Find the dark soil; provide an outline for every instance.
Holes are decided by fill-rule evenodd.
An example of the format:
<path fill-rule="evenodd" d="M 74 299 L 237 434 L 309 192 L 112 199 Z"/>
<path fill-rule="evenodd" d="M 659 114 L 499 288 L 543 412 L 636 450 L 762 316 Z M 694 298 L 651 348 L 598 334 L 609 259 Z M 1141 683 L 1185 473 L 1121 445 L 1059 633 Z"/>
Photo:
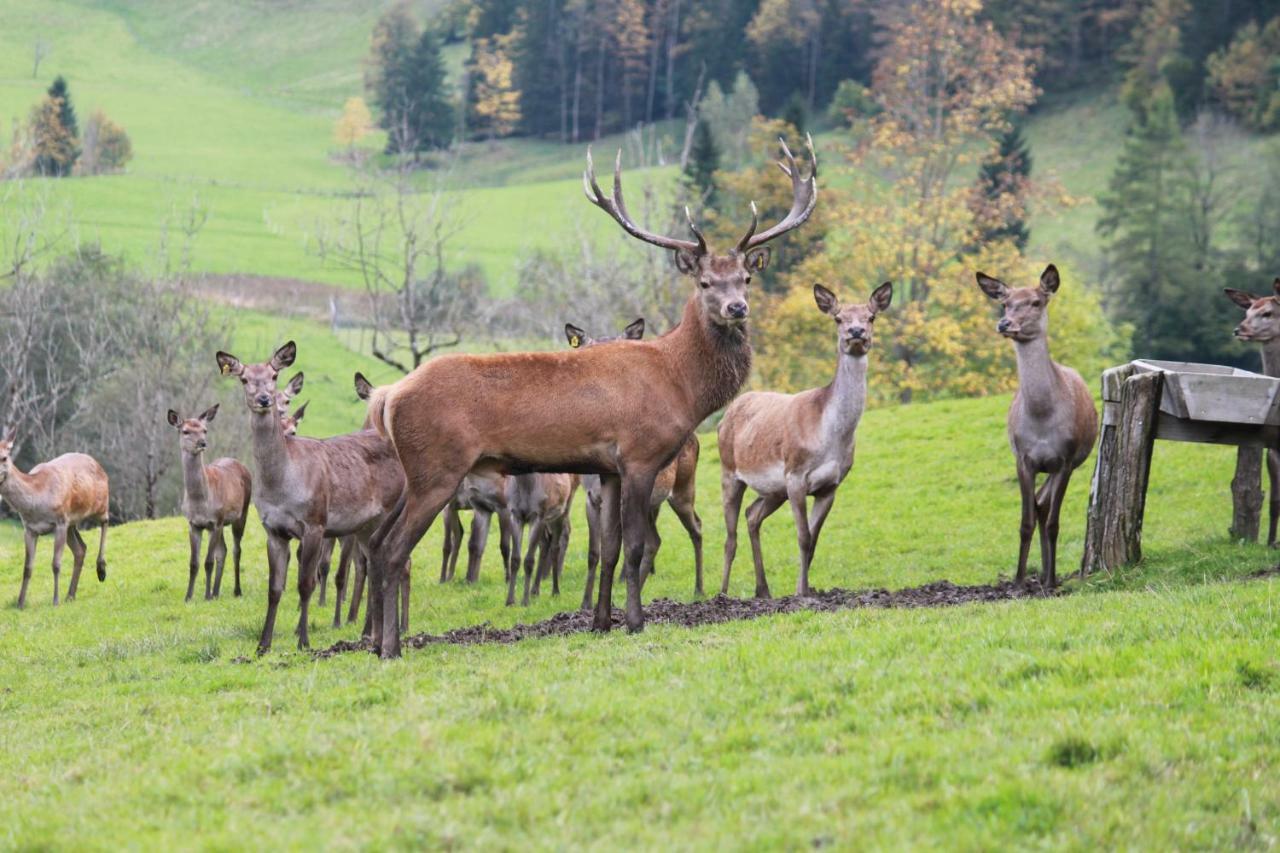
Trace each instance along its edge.
<path fill-rule="evenodd" d="M 668 599 L 655 599 L 644 607 L 646 624 L 673 624 L 690 627 L 804 611 L 828 612 L 856 608 L 907 608 L 952 606 L 973 603 L 1049 597 L 1061 592 L 1043 589 L 1033 578 L 1023 586 L 1006 580 L 992 585 L 958 586 L 944 580 L 917 587 L 893 591 L 881 589 L 855 591 L 839 589 L 816 592 L 809 597 L 788 596 L 772 599 L 739 599 L 721 595 L 701 601 L 679 602 Z M 592 613 L 572 611 L 558 614 L 544 621 L 501 629 L 488 623 L 454 629 L 438 635 L 418 634 L 403 638 L 402 645 L 407 648 L 418 648 L 439 643 L 462 645 L 514 643 L 525 639 L 568 635 L 592 631 Z M 370 650 L 370 645 L 357 641 L 343 641 L 316 653 L 316 657 L 327 658 L 345 652 Z M 613 625 L 615 629 L 625 628 L 623 609 L 613 608 Z"/>

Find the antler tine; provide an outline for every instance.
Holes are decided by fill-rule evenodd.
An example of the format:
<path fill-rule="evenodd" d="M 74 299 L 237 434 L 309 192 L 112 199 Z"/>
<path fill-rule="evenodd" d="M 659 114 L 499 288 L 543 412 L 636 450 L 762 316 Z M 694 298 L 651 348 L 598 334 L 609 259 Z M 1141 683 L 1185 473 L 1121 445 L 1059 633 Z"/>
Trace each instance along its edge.
<path fill-rule="evenodd" d="M 799 167 L 784 138 L 779 139 L 782 154 L 786 162 L 778 161 L 779 168 L 792 180 L 793 204 L 783 220 L 760 234 L 749 234 L 739 245 L 739 250 L 743 251 L 763 244 L 802 225 L 810 216 L 816 204 L 816 182 L 817 164 L 816 155 L 813 150 L 811 137 L 807 137 L 807 146 L 812 158 L 812 165 L 808 178 L 803 178 Z"/>
<path fill-rule="evenodd" d="M 690 229 L 697 239 L 698 245 L 698 249 L 700 253 L 705 253 L 707 249 L 707 245 L 703 234 L 697 227 L 691 214 L 689 207 L 686 205 L 684 209 Z"/>
<path fill-rule="evenodd" d="M 746 233 L 738 243 L 737 250 L 740 252 L 746 251 L 758 225 L 758 209 L 753 199 L 750 203 L 750 207 L 752 215 L 752 221 Z"/>
<path fill-rule="evenodd" d="M 621 179 L 621 149 L 619 149 L 615 162 L 614 183 L 612 196 L 606 197 L 599 185 L 594 173 L 594 164 L 590 147 L 587 149 L 587 167 L 583 177 L 584 191 L 589 201 L 606 212 L 630 235 L 640 240 L 667 249 L 692 251 L 703 255 L 706 251 L 706 245 L 700 234 L 698 242 L 684 240 L 653 234 L 637 226 L 627 213 L 623 199 Z"/>

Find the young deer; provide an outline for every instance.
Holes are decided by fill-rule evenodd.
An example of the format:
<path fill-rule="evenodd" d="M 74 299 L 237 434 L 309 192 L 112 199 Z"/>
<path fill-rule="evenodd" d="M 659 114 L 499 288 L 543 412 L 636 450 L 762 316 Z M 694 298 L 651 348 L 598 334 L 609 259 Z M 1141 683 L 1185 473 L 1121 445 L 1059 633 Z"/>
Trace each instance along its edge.
<path fill-rule="evenodd" d="M 837 488 L 851 469 L 854 456 L 855 433 L 866 404 L 868 353 L 872 346 L 874 319 L 891 305 L 892 283 L 886 282 L 875 289 L 866 303 L 841 304 L 830 290 L 815 284 L 814 297 L 819 310 L 833 319 L 837 333 L 837 363 L 834 378 L 828 385 L 796 394 L 753 392 L 742 395 L 727 409 L 718 429 L 726 536 L 721 594 L 727 594 L 737 543 L 737 528 L 744 492 L 749 485 L 759 496 L 746 512 L 755 570 L 757 599 L 770 597 L 759 538 L 762 522 L 785 502 L 790 502 L 796 526 L 800 558 L 796 595 L 809 596 L 809 571 L 820 533 L 835 498 Z M 811 518 L 806 503 L 811 495 L 814 499 Z"/>
<path fill-rule="evenodd" d="M 522 605 L 528 607 L 536 556 L 538 569 L 533 594 L 537 593 L 542 576 L 549 568 L 553 579 L 553 592 L 558 595 L 564 547 L 567 542 L 568 514 L 578 484 L 576 476 L 570 474 L 532 473 L 505 477 L 508 535 L 511 545 L 508 574 L 507 606 L 514 606 L 516 584 L 519 573 L 525 527 L 529 527 L 529 546 L 524 558 L 524 584 Z"/>
<path fill-rule="evenodd" d="M 510 527 L 506 499 L 508 485 L 506 476 L 499 473 L 467 474 L 453 499 L 444 510 L 444 538 L 441 574 L 441 583 L 452 579 L 457 560 L 462 548 L 463 528 L 459 514 L 461 510 L 471 510 L 473 514 L 468 548 L 467 583 L 477 583 L 493 515 L 497 514 L 499 521 L 500 548 L 505 572 L 510 567 Z"/>
<path fill-rule="evenodd" d="M 371 423 L 394 444 L 408 482 L 403 498 L 374 535 L 369 576 L 384 603 L 375 615 L 375 641 L 383 658 L 401 653 L 391 601 L 399 568 L 467 474 L 474 471 L 595 473 L 603 476 L 603 543 L 600 591 L 592 624 L 597 631 L 610 630 L 613 572 L 622 544 L 626 542 L 627 626 L 632 632 L 643 629 L 639 575 L 654 481 L 700 422 L 733 398 L 750 372 L 751 352 L 747 330 L 747 288 L 753 274 L 768 266 L 768 242 L 805 223 L 817 203 L 814 174 L 805 177 L 784 144 L 784 171 L 792 181 L 793 203 L 783 221 L 758 234 L 755 221 L 731 252 L 715 254 L 690 219 L 695 240 L 682 240 L 650 233 L 633 222 L 622 199 L 619 151 L 612 196 L 605 195 L 594 178 L 590 155 L 583 182 L 588 197 L 633 237 L 674 252 L 678 269 L 697 281 L 678 327 L 660 338 L 561 352 L 444 355 L 426 363 L 370 400 Z"/>
<path fill-rule="evenodd" d="M 59 577 L 64 547 L 69 544 L 73 554 L 73 571 L 66 598 L 69 603 L 75 598 L 87 548 L 78 528 L 85 521 L 100 526 L 100 539 L 96 567 L 98 579 L 102 583 L 106 578 L 105 545 L 109 515 L 109 486 L 107 474 L 95 459 L 83 453 L 68 453 L 34 467 L 27 473 L 20 472 L 13 462 L 13 448 L 17 433 L 12 429 L 0 441 L 0 495 L 18 514 L 24 526 L 25 556 L 22 582 L 17 604 L 19 609 L 24 608 L 32 571 L 38 537 L 52 532 L 54 536 L 52 562 L 54 606 L 59 603 Z"/>
<path fill-rule="evenodd" d="M 284 588 L 289 560 L 289 539 L 300 539 L 298 583 L 300 611 L 297 633 L 299 649 L 309 648 L 308 619 L 310 598 L 317 582 L 317 564 L 325 538 L 355 535 L 363 543 L 403 493 L 403 476 L 392 448 L 373 431 L 368 430 L 321 440 L 287 435 L 275 407 L 279 371 L 293 363 L 297 349 L 292 341 L 279 348 L 266 363 L 246 364 L 227 352 L 216 353 L 221 372 L 240 379 L 251 416 L 251 430 L 258 482 L 253 499 L 267 534 L 270 575 L 267 613 L 258 649 L 260 655 L 271 648 L 277 609 Z M 399 627 L 399 587 L 393 590 L 390 614 Z M 408 596 L 402 601 L 407 611 Z"/>
<path fill-rule="evenodd" d="M 704 595 L 701 520 L 695 509 L 697 464 L 700 450 L 699 441 L 695 433 L 690 435 L 677 456 L 657 477 L 650 503 L 654 523 L 647 538 L 642 567 L 645 576 L 654 571 L 654 560 L 661 541 L 656 526 L 657 514 L 664 500 L 669 504 L 685 528 L 693 545 L 695 560 L 695 596 Z M 582 605 L 584 611 L 592 607 L 596 569 L 599 562 L 601 541 L 600 514 L 602 503 L 601 481 L 599 475 L 583 475 L 581 479 L 586 495 L 586 511 L 589 535 L 587 576 Z M 641 340 L 645 331 L 645 321 L 641 318 L 628 325 L 621 335 L 597 337 L 572 324 L 566 324 L 565 333 L 570 347 L 577 348 L 593 346 L 618 340 Z"/>
<path fill-rule="evenodd" d="M 1019 381 L 1007 418 L 1008 435 L 1015 459 L 1022 500 L 1019 556 L 1015 580 L 1024 582 L 1032 535 L 1039 527 L 1042 561 L 1041 584 L 1049 588 L 1056 586 L 1056 551 L 1061 507 L 1073 471 L 1088 458 L 1098 433 L 1098 415 L 1092 396 L 1078 372 L 1052 361 L 1049 350 L 1047 305 L 1060 286 L 1057 268 L 1051 264 L 1043 271 L 1037 287 L 1013 288 L 979 271 L 975 277 L 984 294 L 1003 305 L 1003 313 L 996 330 L 1014 343 Z M 1037 491 L 1036 476 L 1042 473 L 1049 476 Z"/>
<path fill-rule="evenodd" d="M 234 458 L 222 457 L 206 465 L 202 459 L 208 446 L 208 426 L 214 419 L 219 408 L 216 404 L 195 418 L 184 419 L 173 409 L 168 410 L 167 422 L 180 432 L 184 487 L 182 507 L 183 514 L 188 521 L 190 550 L 189 579 L 185 600 L 192 600 L 200 561 L 201 540 L 206 530 L 210 536 L 205 562 L 205 601 L 219 596 L 227 550 L 223 530 L 229 524 L 232 534 L 235 583 L 234 596 L 241 597 L 241 542 L 247 519 L 252 490 L 252 478 L 247 468 Z"/>
<path fill-rule="evenodd" d="M 1245 319 L 1234 329 L 1234 336 L 1240 340 L 1260 344 L 1263 373 L 1268 376 L 1280 377 L 1280 276 L 1273 283 L 1273 295 L 1259 296 L 1226 287 L 1225 293 L 1233 302 L 1246 311 Z M 1270 448 L 1267 453 L 1267 467 L 1270 492 L 1268 546 L 1275 547 L 1277 543 L 1277 524 L 1280 519 L 1280 452 Z"/>

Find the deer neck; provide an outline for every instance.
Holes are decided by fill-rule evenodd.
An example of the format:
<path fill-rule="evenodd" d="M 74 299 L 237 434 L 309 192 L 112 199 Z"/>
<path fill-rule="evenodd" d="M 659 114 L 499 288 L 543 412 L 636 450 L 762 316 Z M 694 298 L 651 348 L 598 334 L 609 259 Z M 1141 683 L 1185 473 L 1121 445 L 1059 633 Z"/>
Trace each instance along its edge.
<path fill-rule="evenodd" d="M 279 418 L 272 409 L 265 412 L 251 412 L 251 430 L 254 458 L 258 470 L 257 474 L 266 487 L 277 486 L 285 482 L 290 465 L 288 450 L 288 440 Z"/>
<path fill-rule="evenodd" d="M 1280 338 L 1264 342 L 1261 346 L 1261 352 L 1263 372 L 1265 375 L 1273 377 L 1280 377 Z"/>
<path fill-rule="evenodd" d="M 842 441 L 849 439 L 855 431 L 865 408 L 867 388 L 868 355 L 854 355 L 839 352 L 835 375 L 828 387 L 828 393 L 822 419 L 822 426 L 825 434 Z"/>
<path fill-rule="evenodd" d="M 183 475 L 185 495 L 189 503 L 198 504 L 207 501 L 209 493 L 206 471 L 201 455 L 183 451 Z"/>
<path fill-rule="evenodd" d="M 1030 341 L 1016 341 L 1015 348 L 1019 381 L 1019 397 L 1023 406 L 1032 416 L 1043 416 L 1053 411 L 1061 402 L 1061 379 L 1057 365 L 1051 360 L 1047 335 L 1042 335 Z"/>
<path fill-rule="evenodd" d="M 752 350 L 746 326 L 726 327 L 718 325 L 704 315 L 699 298 L 695 292 L 687 301 L 681 323 L 669 334 L 657 340 L 671 354 L 674 369 L 688 391 L 695 425 L 728 403 L 736 394 L 749 376 L 752 362 Z"/>
<path fill-rule="evenodd" d="M 10 461 L 6 479 L 0 486 L 0 496 L 16 510 L 21 517 L 33 512 L 42 509 L 42 504 L 40 500 L 40 490 L 35 478 L 18 470 L 14 464 Z"/>

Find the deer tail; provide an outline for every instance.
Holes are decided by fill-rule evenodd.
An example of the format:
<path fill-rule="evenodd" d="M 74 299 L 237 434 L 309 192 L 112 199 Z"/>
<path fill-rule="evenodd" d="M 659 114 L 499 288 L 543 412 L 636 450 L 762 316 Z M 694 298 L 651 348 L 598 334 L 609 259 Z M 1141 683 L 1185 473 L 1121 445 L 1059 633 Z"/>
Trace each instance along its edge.
<path fill-rule="evenodd" d="M 375 388 L 370 395 L 367 412 L 367 421 L 372 428 L 376 430 L 383 439 L 394 442 L 389 424 L 387 420 L 388 411 L 386 403 L 389 386 Z"/>

